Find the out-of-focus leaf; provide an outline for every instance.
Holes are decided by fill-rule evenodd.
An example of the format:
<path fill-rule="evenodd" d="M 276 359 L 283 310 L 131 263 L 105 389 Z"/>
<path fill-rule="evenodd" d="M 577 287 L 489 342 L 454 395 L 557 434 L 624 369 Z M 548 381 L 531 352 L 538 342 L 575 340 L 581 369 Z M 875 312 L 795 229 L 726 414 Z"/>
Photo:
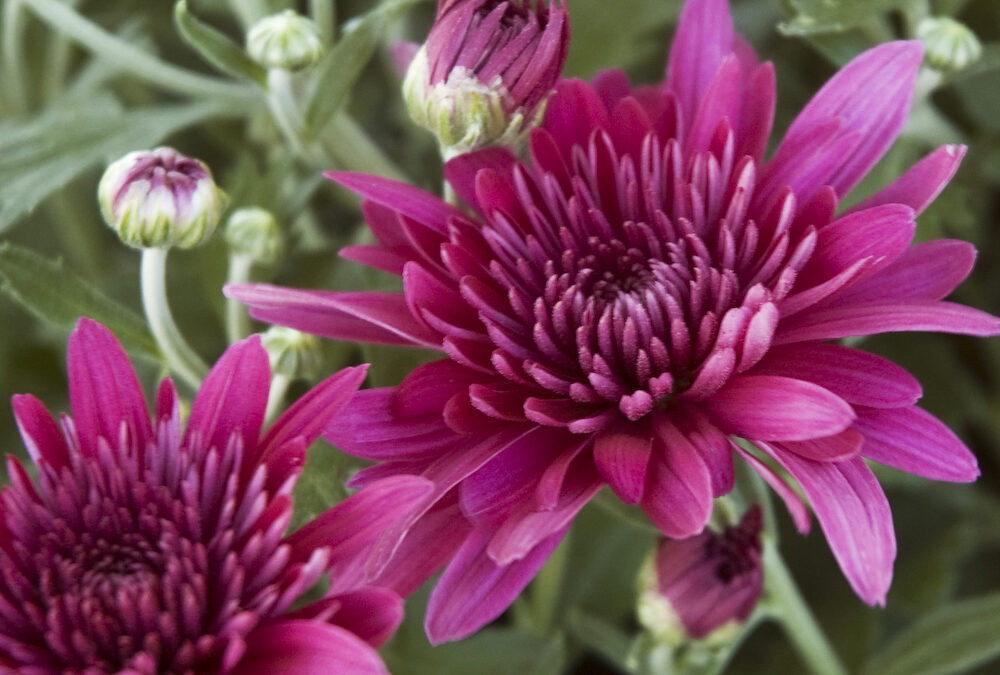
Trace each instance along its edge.
<path fill-rule="evenodd" d="M 307 132 L 317 135 L 344 104 L 350 91 L 373 54 L 386 21 L 413 5 L 420 0 L 386 0 L 369 13 L 349 23 L 342 37 L 317 66 L 318 77 L 306 107 L 305 120 Z"/>
<path fill-rule="evenodd" d="M 293 530 L 316 517 L 348 496 L 348 491 L 344 486 L 349 475 L 364 463 L 335 449 L 323 441 L 318 441 L 309 450 L 306 465 L 293 491 L 294 503 L 294 514 L 291 526 Z"/>
<path fill-rule="evenodd" d="M 175 6 L 174 17 L 178 31 L 186 43 L 196 51 L 208 62 L 221 71 L 233 76 L 250 80 L 262 86 L 266 85 L 267 79 L 266 70 L 250 58 L 243 49 L 224 34 L 200 20 L 189 11 L 186 0 L 179 0 Z"/>
<path fill-rule="evenodd" d="M 227 114 L 226 109 L 217 104 L 204 103 L 154 106 L 127 110 L 110 97 L 103 97 L 84 102 L 69 102 L 38 117 L 20 123 L 8 122 L 0 124 L 0 232 L 33 209 L 47 196 L 95 165 L 109 162 L 128 152 L 152 147 L 174 132 L 212 117 Z"/>
<path fill-rule="evenodd" d="M 562 672 L 566 656 L 564 641 L 559 637 L 546 638 L 514 628 L 497 628 L 484 630 L 460 642 L 431 647 L 421 631 L 401 630 L 383 653 L 389 670 L 396 675 L 435 675 L 465 673 L 479 675 L 551 675 Z"/>
<path fill-rule="evenodd" d="M 864 675 L 954 675 L 984 664 L 1000 655 L 1000 593 L 951 604 L 929 614 L 899 635 L 864 666 Z"/>
<path fill-rule="evenodd" d="M 578 610 L 573 610 L 567 616 L 566 623 L 569 634 L 579 643 L 599 654 L 606 660 L 624 670 L 626 669 L 629 654 L 632 644 L 632 639 L 617 626 L 608 622 L 604 619 Z"/>
<path fill-rule="evenodd" d="M 877 15 L 903 5 L 906 0 L 787 0 L 785 4 L 792 10 L 794 16 L 791 20 L 780 25 L 779 29 L 787 35 L 807 35 L 826 32 L 840 32 L 865 23 Z"/>
<path fill-rule="evenodd" d="M 51 261 L 27 249 L 6 243 L 0 245 L 0 288 L 41 318 L 68 332 L 72 329 L 78 317 L 87 316 L 107 326 L 127 350 L 142 353 L 155 360 L 162 360 L 159 350 L 142 317 L 101 293 L 82 278 L 65 268 L 61 261 Z"/>
<path fill-rule="evenodd" d="M 681 0 L 618 0 L 614 5 L 614 29 L 609 31 L 608 18 L 609 5 L 607 0 L 570 0 L 569 6 L 572 24 L 570 49 L 564 75 L 591 78 L 599 70 L 611 67 L 627 68 L 649 60 L 659 64 L 656 69 L 662 72 L 670 42 L 667 27 L 677 16 L 682 4 Z"/>

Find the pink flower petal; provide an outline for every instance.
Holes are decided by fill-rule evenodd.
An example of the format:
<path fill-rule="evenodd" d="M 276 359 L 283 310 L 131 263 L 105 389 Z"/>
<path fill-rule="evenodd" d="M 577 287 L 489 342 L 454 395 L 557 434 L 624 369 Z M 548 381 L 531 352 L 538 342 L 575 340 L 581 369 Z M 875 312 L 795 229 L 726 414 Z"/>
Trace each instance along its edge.
<path fill-rule="evenodd" d="M 99 323 L 86 318 L 80 318 L 68 341 L 69 396 L 74 421 L 82 452 L 89 455 L 97 452 L 98 438 L 104 438 L 111 444 L 117 443 L 123 423 L 128 430 L 130 442 L 142 448 L 152 435 L 152 428 L 141 387 L 124 351 L 109 330 Z"/>
<path fill-rule="evenodd" d="M 868 274 L 885 267 L 904 252 L 912 239 L 916 226 L 912 209 L 902 205 L 891 204 L 864 211 L 860 211 L 844 216 L 817 231 L 816 250 L 796 280 L 796 287 L 807 288 L 832 278 L 862 259 L 871 257 L 874 264 L 867 268 Z"/>
<path fill-rule="evenodd" d="M 738 143 L 736 150 L 736 157 L 748 155 L 759 162 L 762 158 L 771 132 L 775 112 L 776 96 L 775 70 L 772 64 L 766 63 L 754 69 L 749 83 L 746 87 L 740 124 L 736 136 Z"/>
<path fill-rule="evenodd" d="M 910 407 L 887 410 L 859 408 L 855 427 L 865 435 L 865 443 L 862 454 L 869 459 L 925 478 L 955 482 L 970 482 L 976 479 L 980 474 L 975 456 L 950 429 L 933 416 L 918 407 Z"/>
<path fill-rule="evenodd" d="M 814 510 L 834 555 L 853 589 L 866 603 L 883 605 L 892 577 L 892 569 L 896 551 L 891 512 L 883 491 L 871 471 L 860 457 L 838 462 L 815 462 L 775 448 L 768 448 L 772 455 L 799 483 Z"/>
<path fill-rule="evenodd" d="M 447 495 L 424 514 L 409 528 L 391 559 L 370 582 L 375 585 L 390 588 L 405 597 L 413 593 L 431 576 L 452 559 L 472 530 L 472 525 L 464 516 L 456 499 L 451 495 Z"/>
<path fill-rule="evenodd" d="M 338 603 L 337 611 L 330 617 L 329 623 L 339 626 L 360 638 L 376 649 L 382 646 L 393 634 L 403 619 L 404 610 L 401 598 L 394 592 L 385 588 L 369 587 L 350 592 L 337 594 L 332 599 Z"/>
<path fill-rule="evenodd" d="M 578 513 L 601 489 L 603 482 L 588 458 L 587 461 L 576 461 L 566 475 L 557 504 L 545 507 L 537 507 L 531 502 L 522 502 L 523 508 L 505 521 L 495 532 L 487 548 L 487 555 L 499 565 L 505 565 L 521 559 L 549 536 L 557 532 L 564 532 Z"/>
<path fill-rule="evenodd" d="M 344 369 L 327 378 L 300 398 L 277 419 L 265 435 L 259 446 L 260 458 L 265 459 L 270 451 L 297 437 L 301 437 L 307 447 L 317 439 L 329 420 L 344 408 L 356 393 L 366 375 L 368 366 L 364 365 Z"/>
<path fill-rule="evenodd" d="M 805 440 L 838 433 L 848 427 L 854 419 L 854 412 L 845 401 L 828 390 L 810 382 L 786 377 L 766 375 L 746 375 L 733 379 L 710 399 L 704 402 L 704 407 L 716 423 L 726 432 L 750 439 L 773 440 Z"/>
<path fill-rule="evenodd" d="M 231 671 L 232 675 L 329 675 L 334 672 L 340 675 L 389 675 L 375 650 L 356 636 L 339 627 L 313 621 L 294 619 L 265 624 L 248 635 L 246 652 L 236 667 Z"/>
<path fill-rule="evenodd" d="M 510 445 L 460 483 L 460 502 L 464 514 L 478 524 L 503 520 L 533 492 L 545 469 L 567 446 L 575 443 L 574 435 L 560 429 L 536 427 Z"/>
<path fill-rule="evenodd" d="M 403 295 L 396 293 L 370 292 L 333 292 L 292 289 L 264 284 L 226 285 L 223 289 L 225 296 L 237 299 L 247 305 L 252 316 L 262 321 L 291 327 L 301 331 L 335 339 L 407 346 L 416 345 L 440 349 L 440 335 L 417 320 L 411 315 Z"/>
<path fill-rule="evenodd" d="M 291 548 L 291 562 L 307 560 L 316 548 L 329 548 L 331 565 L 335 569 L 343 567 L 356 572 L 355 560 L 359 558 L 367 559 L 368 550 L 389 526 L 410 517 L 411 513 L 425 503 L 433 488 L 429 480 L 416 476 L 394 476 L 372 484 L 331 508 L 288 536 L 284 542 Z M 342 584 L 344 574 L 340 572 L 338 581 Z"/>
<path fill-rule="evenodd" d="M 18 429 L 29 455 L 36 464 L 44 462 L 56 470 L 68 466 L 70 459 L 69 450 L 58 426 L 42 403 L 32 395 L 14 395 L 12 399 L 12 406 Z"/>
<path fill-rule="evenodd" d="M 669 537 L 681 538 L 697 534 L 703 529 L 711 514 L 713 499 L 711 480 L 708 468 L 699 451 L 683 433 L 665 416 L 658 416 L 654 421 L 656 443 L 649 467 L 641 506 L 656 527 Z"/>
<path fill-rule="evenodd" d="M 586 147 L 592 131 L 598 128 L 604 129 L 608 126 L 609 113 L 598 96 L 590 86 L 578 79 L 560 80 L 556 85 L 555 92 L 548 101 L 543 127 L 554 139 L 558 146 L 562 151 L 567 162 L 570 158 L 569 149 L 575 145 Z"/>
<path fill-rule="evenodd" d="M 1000 319 L 976 309 L 944 301 L 906 301 L 902 302 L 870 302 L 820 309 L 797 315 L 780 327 L 773 344 L 779 345 L 805 341 L 824 340 L 891 332 L 912 331 L 932 331 L 979 336 L 990 336 L 1000 334 Z"/>
<path fill-rule="evenodd" d="M 953 176 L 966 152 L 966 147 L 962 145 L 945 145 L 930 153 L 887 187 L 854 207 L 851 211 L 858 211 L 880 205 L 894 203 L 907 205 L 918 215 L 931 203 L 944 188 Z"/>
<path fill-rule="evenodd" d="M 893 263 L 837 296 L 836 301 L 845 305 L 892 300 L 939 300 L 950 294 L 970 273 L 976 258 L 976 249 L 967 242 L 955 240 L 936 240 L 912 245 Z"/>
<path fill-rule="evenodd" d="M 596 434 L 594 445 L 594 461 L 598 470 L 614 492 L 623 502 L 634 505 L 641 501 L 652 450 L 652 438 L 646 425 L 638 424 L 635 434 L 629 433 L 626 427 L 619 427 Z"/>
<path fill-rule="evenodd" d="M 425 629 L 430 642 L 435 645 L 467 637 L 498 616 L 505 610 L 535 575 L 564 536 L 564 531 L 551 535 L 524 557 L 508 565 L 497 565 L 485 553 L 492 534 L 489 530 L 475 530 L 469 536 L 441 577 L 432 594 L 428 606 L 425 624 Z"/>
<path fill-rule="evenodd" d="M 734 50 L 734 28 L 726 0 L 694 0 L 685 4 L 682 10 L 668 60 L 666 87 L 676 95 L 680 105 L 685 126 L 689 127 L 710 83 L 724 60 Z"/>
<path fill-rule="evenodd" d="M 848 152 L 844 152 L 836 164 L 814 178 L 810 184 L 802 184 L 795 190 L 800 197 L 809 197 L 820 185 L 831 185 L 841 198 L 859 181 L 878 160 L 897 136 L 908 114 L 923 51 L 919 42 L 896 41 L 880 45 L 863 53 L 838 71 L 811 100 L 792 124 L 775 154 L 775 159 L 789 152 L 797 154 L 813 143 L 810 137 L 817 124 L 840 117 L 844 122 L 837 134 L 841 137 L 856 136 L 860 141 Z"/>
<path fill-rule="evenodd" d="M 270 384 L 270 368 L 267 354 L 261 344 L 259 336 L 252 336 L 230 346 L 214 366 L 202 384 L 193 402 L 187 424 L 184 445 L 191 444 L 196 435 L 205 448 L 225 448 L 234 434 L 238 434 L 247 448 L 256 445 L 261 432 Z"/>
<path fill-rule="evenodd" d="M 786 441 L 774 444 L 784 449 L 790 451 L 804 458 L 820 462 L 841 461 L 852 458 L 860 453 L 865 442 L 865 437 L 852 427 L 837 434 L 825 437 L 801 441 Z"/>
<path fill-rule="evenodd" d="M 787 484 L 783 478 L 762 461 L 733 442 L 732 447 L 781 498 L 790 514 L 799 533 L 805 535 L 810 531 L 811 526 L 809 513 L 796 492 Z"/>
<path fill-rule="evenodd" d="M 919 382 L 903 368 L 877 355 L 844 346 L 820 343 L 800 343 L 774 348 L 763 361 L 753 370 L 754 374 L 783 376 L 806 380 L 827 389 L 851 404 L 880 408 L 895 408 L 912 405 L 922 396 L 922 389 Z"/>
<path fill-rule="evenodd" d="M 463 202 L 475 210 L 481 218 L 490 215 L 491 209 L 483 205 L 477 194 L 478 175 L 481 170 L 490 170 L 497 178 L 505 177 L 509 179 L 517 159 L 507 147 L 492 147 L 460 155 L 448 161 L 444 166 L 444 176 Z"/>
<path fill-rule="evenodd" d="M 347 172 L 326 172 L 324 176 L 357 193 L 366 199 L 392 209 L 433 230 L 443 236 L 447 236 L 447 224 L 450 218 L 468 222 L 468 217 L 461 210 L 422 190 L 413 186 L 393 180 L 372 175 Z"/>

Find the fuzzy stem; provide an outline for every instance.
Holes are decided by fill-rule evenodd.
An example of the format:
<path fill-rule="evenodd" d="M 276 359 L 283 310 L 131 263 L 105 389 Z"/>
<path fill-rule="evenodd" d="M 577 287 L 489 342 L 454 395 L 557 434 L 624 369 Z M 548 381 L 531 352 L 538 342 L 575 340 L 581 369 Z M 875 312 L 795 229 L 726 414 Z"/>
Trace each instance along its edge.
<path fill-rule="evenodd" d="M 776 546 L 769 541 L 765 541 L 763 549 L 763 557 L 766 587 L 773 605 L 776 617 L 781 623 L 786 633 L 802 658 L 814 675 L 848 675 L 848 670 L 844 667 L 800 593 Z"/>
<path fill-rule="evenodd" d="M 233 298 L 227 298 L 226 307 L 226 330 L 228 343 L 233 343 L 246 337 L 252 332 L 248 313 L 242 302 Z M 227 284 L 243 284 L 250 282 L 250 274 L 253 260 L 249 255 L 231 254 L 229 261 Z"/>
<path fill-rule="evenodd" d="M 167 360 L 170 369 L 178 374 L 194 389 L 198 388 L 207 371 L 207 367 L 185 341 L 174 321 L 168 305 L 166 291 L 166 262 L 168 249 L 164 247 L 143 249 L 141 261 L 141 281 L 143 305 L 151 331 Z"/>

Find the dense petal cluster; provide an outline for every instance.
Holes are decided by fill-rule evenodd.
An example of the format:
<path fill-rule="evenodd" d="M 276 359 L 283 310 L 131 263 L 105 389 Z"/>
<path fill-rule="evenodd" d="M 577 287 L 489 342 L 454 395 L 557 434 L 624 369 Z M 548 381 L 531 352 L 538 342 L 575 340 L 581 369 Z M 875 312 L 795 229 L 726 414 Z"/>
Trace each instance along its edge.
<path fill-rule="evenodd" d="M 261 436 L 269 379 L 267 356 L 255 337 L 233 345 L 211 371 L 193 404 L 185 431 L 181 429 L 178 397 L 169 379 L 162 382 L 151 422 L 138 382 L 120 346 L 106 328 L 84 318 L 70 338 L 68 353 L 72 418 L 63 415 L 60 428 L 34 396 L 14 396 L 14 411 L 27 448 L 39 471 L 36 484 L 17 460 L 9 460 L 10 486 L 0 493 L 0 669 L 40 675 L 54 673 L 273 673 L 280 667 L 299 673 L 385 673 L 374 648 L 390 636 L 401 618 L 401 600 L 392 590 L 364 586 L 359 567 L 378 528 L 419 502 L 429 486 L 415 476 L 390 478 L 340 504 L 287 537 L 292 507 L 290 493 L 303 466 L 305 451 L 327 421 L 347 402 L 365 376 L 363 367 L 340 371 L 312 390 Z M 332 569 L 332 586 L 328 597 L 290 612 L 291 605 Z"/>
<path fill-rule="evenodd" d="M 904 369 L 873 354 L 831 342 L 843 337 L 909 330 L 996 335 L 1000 320 L 943 300 L 970 272 L 976 252 L 965 242 L 942 240 L 912 245 L 916 215 L 941 191 L 956 169 L 965 148 L 944 145 L 864 203 L 844 212 L 838 204 L 891 145 L 907 116 L 922 52 L 919 42 L 891 42 L 863 53 L 834 76 L 795 119 L 770 159 L 763 158 L 776 102 L 774 74 L 735 33 L 725 0 L 690 0 L 683 11 L 663 84 L 633 89 L 622 72 L 604 72 L 591 84 L 573 80 L 559 82 L 542 127 L 532 132 L 528 162 L 498 148 L 461 156 L 446 164 L 445 174 L 471 215 L 413 187 L 370 176 L 333 173 L 332 178 L 362 195 L 364 213 L 378 244 L 346 248 L 342 256 L 403 277 L 403 293 L 338 293 L 249 286 L 228 288 L 256 317 L 328 337 L 440 349 L 448 358 L 418 368 L 399 387 L 363 391 L 325 436 L 347 452 L 380 462 L 353 479 L 358 486 L 390 474 L 420 474 L 436 483 L 432 500 L 385 538 L 403 538 L 381 578 L 405 593 L 446 562 L 428 609 L 427 632 L 435 642 L 465 636 L 502 612 L 548 557 L 581 507 L 606 483 L 626 503 L 640 505 L 664 534 L 677 538 L 699 534 L 709 518 L 714 498 L 732 490 L 734 455 L 749 463 L 785 500 L 800 530 L 808 530 L 808 512 L 772 465 L 780 465 L 808 497 L 841 568 L 862 600 L 881 604 L 891 580 L 895 543 L 888 503 L 865 458 L 933 479 L 969 482 L 979 474 L 974 456 L 949 429 L 915 405 L 922 388 Z M 734 444 L 732 437 L 749 439 L 760 453 Z"/>

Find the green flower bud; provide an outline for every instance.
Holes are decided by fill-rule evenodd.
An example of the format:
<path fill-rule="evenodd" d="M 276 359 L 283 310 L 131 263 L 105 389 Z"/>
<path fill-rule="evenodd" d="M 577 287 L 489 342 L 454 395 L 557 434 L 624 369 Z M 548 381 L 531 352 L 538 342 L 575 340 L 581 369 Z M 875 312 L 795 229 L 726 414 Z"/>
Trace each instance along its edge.
<path fill-rule="evenodd" d="M 530 122 L 526 123 L 522 108 L 511 114 L 507 110 L 509 95 L 500 77 L 493 78 L 488 84 L 480 81 L 473 73 L 460 66 L 450 70 L 447 80 L 431 85 L 426 45 L 417 54 L 410 65 L 403 86 L 403 93 L 409 114 L 416 123 L 435 134 L 446 159 L 491 145 L 516 145 L 535 126 L 540 122 L 544 114 L 544 102 L 538 105 Z"/>
<path fill-rule="evenodd" d="M 311 379 L 321 373 L 323 368 L 323 356 L 321 343 L 317 337 L 290 328 L 279 326 L 273 326 L 261 335 L 262 343 L 269 356 L 272 373 L 283 375 L 291 379 Z"/>
<path fill-rule="evenodd" d="M 952 72 L 962 70 L 981 57 L 982 47 L 976 35 L 965 25 L 949 17 L 930 17 L 922 20 L 917 27 L 917 36 L 925 46 L 927 63 L 934 69 L 944 72 Z"/>
<path fill-rule="evenodd" d="M 225 194 L 217 187 L 207 166 L 199 160 L 187 157 L 168 147 L 162 147 L 154 150 L 133 152 L 114 162 L 106 170 L 99 183 L 98 198 L 104 219 L 125 244 L 137 248 L 173 247 L 190 248 L 210 238 L 217 227 L 226 203 Z"/>
<path fill-rule="evenodd" d="M 324 51 L 319 29 L 313 21 L 291 10 L 286 11 L 263 18 L 252 27 L 247 34 L 247 51 L 252 58 L 266 68 L 275 68 L 287 70 L 298 70 L 312 65 L 318 61 Z"/>
<path fill-rule="evenodd" d="M 281 230 L 274 216 L 267 210 L 257 207 L 245 207 L 232 212 L 227 222 L 224 234 L 226 242 L 234 254 L 249 257 L 253 262 L 269 265 L 276 263 L 284 250 L 284 243 Z"/>

